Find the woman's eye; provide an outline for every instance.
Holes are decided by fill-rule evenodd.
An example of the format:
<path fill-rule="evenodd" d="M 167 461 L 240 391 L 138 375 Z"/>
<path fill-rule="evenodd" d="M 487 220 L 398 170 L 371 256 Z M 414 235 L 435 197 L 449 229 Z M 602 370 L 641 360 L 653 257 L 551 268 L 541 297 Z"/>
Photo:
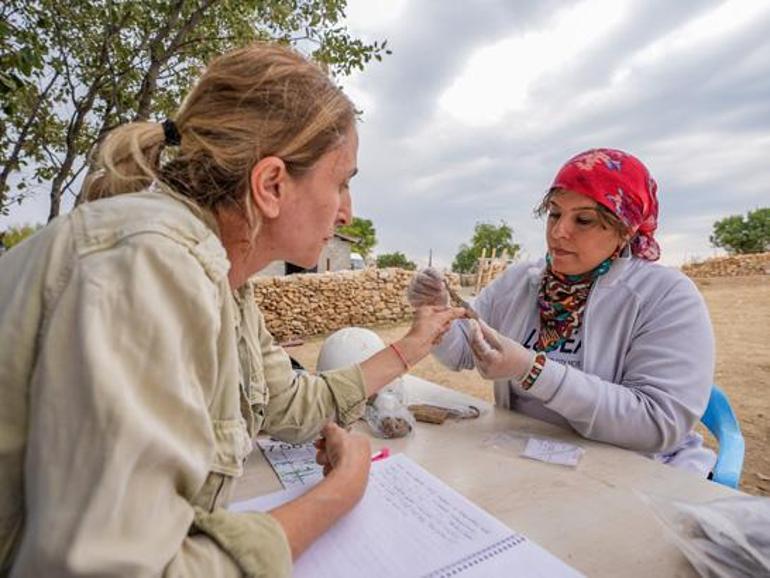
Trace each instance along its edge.
<path fill-rule="evenodd" d="M 587 226 L 591 225 L 595 223 L 595 219 L 588 217 L 584 217 L 580 216 L 576 218 L 576 220 L 577 224 L 583 226 Z"/>
<path fill-rule="evenodd" d="M 547 216 L 548 219 L 551 220 L 556 220 L 561 216 L 559 213 L 553 212 L 549 212 Z"/>

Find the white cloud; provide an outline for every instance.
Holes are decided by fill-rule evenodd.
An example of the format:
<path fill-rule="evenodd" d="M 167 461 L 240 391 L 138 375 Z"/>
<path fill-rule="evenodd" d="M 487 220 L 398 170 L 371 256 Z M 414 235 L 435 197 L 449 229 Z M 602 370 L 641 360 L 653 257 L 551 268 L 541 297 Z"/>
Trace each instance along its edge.
<path fill-rule="evenodd" d="M 432 248 L 434 263 L 450 266 L 459 245 L 470 240 L 475 222 L 506 220 L 527 258 L 543 255 L 543 223 L 532 217 L 532 209 L 563 161 L 580 150 L 594 146 L 613 146 L 631 151 L 647 163 L 660 184 L 661 211 L 659 237 L 665 264 L 714 254 L 708 240 L 714 220 L 770 204 L 770 1 L 664 0 L 540 0 L 474 0 L 473 4 L 431 0 L 396 1 L 350 0 L 348 12 L 351 31 L 371 41 L 387 39 L 393 53 L 342 83 L 357 105 L 365 110 L 360 129 L 359 174 L 353 182 L 354 211 L 374 221 L 379 241 L 376 253 L 400 251 L 424 265 Z M 44 220 L 48 206 L 43 193 L 34 212 L 13 208 L 11 222 Z"/>
<path fill-rule="evenodd" d="M 399 20 L 406 6 L 408 0 L 366 0 L 357 2 L 349 2 L 346 12 L 346 23 L 353 32 L 366 35 L 387 29 Z"/>
<path fill-rule="evenodd" d="M 628 2 L 616 0 L 584 0 L 578 4 L 560 11 L 541 29 L 527 31 L 478 50 L 470 59 L 463 71 L 439 100 L 439 107 L 462 122 L 474 126 L 492 125 L 510 111 L 523 112 L 529 104 L 532 86 L 543 76 L 557 73 L 579 59 L 584 52 L 620 23 L 628 8 Z"/>
<path fill-rule="evenodd" d="M 493 165 L 492 161 L 486 157 L 480 157 L 463 164 L 457 163 L 450 164 L 448 167 L 437 172 L 418 177 L 414 180 L 411 188 L 413 192 L 418 193 L 439 189 L 448 183 L 459 179 L 477 176 L 481 175 Z"/>
<path fill-rule="evenodd" d="M 645 65 L 653 64 L 671 56 L 672 53 L 694 50 L 704 46 L 714 47 L 715 43 L 722 39 L 728 38 L 740 32 L 742 28 L 750 24 L 757 18 L 766 15 L 770 6 L 766 0 L 753 1 L 741 0 L 730 0 L 719 5 L 709 12 L 686 23 L 682 26 L 670 32 L 641 51 L 633 60 L 632 64 L 637 63 Z"/>

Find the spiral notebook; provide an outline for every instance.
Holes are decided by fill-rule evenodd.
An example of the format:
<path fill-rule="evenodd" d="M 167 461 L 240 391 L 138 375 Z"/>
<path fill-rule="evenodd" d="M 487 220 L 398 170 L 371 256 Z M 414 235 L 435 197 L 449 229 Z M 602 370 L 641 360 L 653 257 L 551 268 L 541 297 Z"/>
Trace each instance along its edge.
<path fill-rule="evenodd" d="M 412 577 L 437 578 L 486 578 L 518 576 L 553 578 L 583 576 L 524 536 L 513 531 L 404 455 L 400 454 L 373 464 L 365 496 L 356 507 L 310 547 L 295 563 L 294 578 L 341 578 L 366 576 L 370 578 Z M 308 491 L 308 487 L 300 487 L 232 504 L 232 511 L 267 511 Z"/>

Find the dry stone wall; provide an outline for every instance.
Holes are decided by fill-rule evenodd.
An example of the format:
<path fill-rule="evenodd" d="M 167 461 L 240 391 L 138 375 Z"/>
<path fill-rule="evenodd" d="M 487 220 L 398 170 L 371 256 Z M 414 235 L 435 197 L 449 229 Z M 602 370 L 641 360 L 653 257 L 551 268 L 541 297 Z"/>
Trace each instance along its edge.
<path fill-rule="evenodd" d="M 720 277 L 731 277 L 770 274 L 770 252 L 756 254 L 736 255 L 709 259 L 705 261 L 682 266 L 682 271 L 691 278 Z"/>
<path fill-rule="evenodd" d="M 330 273 L 293 275 L 289 276 L 253 279 L 257 304 L 264 315 L 267 327 L 274 337 L 279 341 L 328 333 L 347 326 L 372 326 L 392 324 L 412 318 L 412 309 L 406 299 L 406 290 L 414 272 L 395 268 L 383 269 L 371 269 L 357 271 L 342 271 Z M 455 288 L 459 288 L 459 277 L 449 273 L 448 278 Z"/>

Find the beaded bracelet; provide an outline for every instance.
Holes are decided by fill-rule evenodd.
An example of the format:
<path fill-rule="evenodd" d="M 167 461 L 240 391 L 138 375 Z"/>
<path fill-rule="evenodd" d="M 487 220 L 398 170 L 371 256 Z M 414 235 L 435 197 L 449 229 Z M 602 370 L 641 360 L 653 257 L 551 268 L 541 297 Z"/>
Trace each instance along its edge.
<path fill-rule="evenodd" d="M 395 344 L 396 343 L 391 343 L 389 347 L 394 351 L 401 361 L 404 366 L 406 371 L 409 372 L 410 366 L 405 356 Z"/>
<path fill-rule="evenodd" d="M 529 390 L 538 378 L 543 370 L 547 357 L 545 353 L 541 351 L 536 353 L 531 366 L 529 370 L 520 382 L 520 384 L 523 390 Z"/>

